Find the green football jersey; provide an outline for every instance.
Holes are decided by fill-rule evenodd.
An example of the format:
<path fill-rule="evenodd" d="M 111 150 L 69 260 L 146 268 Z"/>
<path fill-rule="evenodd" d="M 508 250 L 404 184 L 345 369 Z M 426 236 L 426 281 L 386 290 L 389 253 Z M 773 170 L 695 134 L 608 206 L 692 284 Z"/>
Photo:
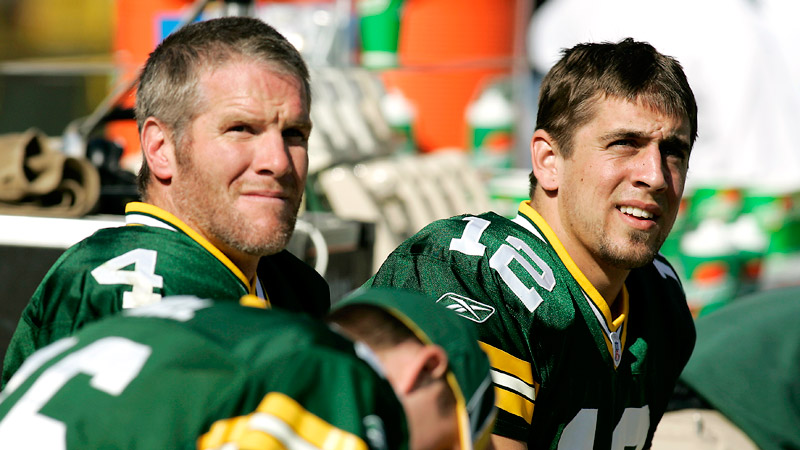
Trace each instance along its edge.
<path fill-rule="evenodd" d="M 800 326 L 800 285 L 761 291 L 739 298 L 727 305 L 697 319 L 697 347 L 679 379 L 737 426 L 763 450 L 800 449 Z"/>
<path fill-rule="evenodd" d="M 248 308 L 233 302 L 214 302 L 182 295 L 101 320 L 36 352 L 23 365 L 0 395 L 0 449 L 249 449 L 404 450 L 408 448 L 408 432 L 403 408 L 367 346 L 346 340 L 322 322 L 308 316 L 285 311 Z"/>
<path fill-rule="evenodd" d="M 632 271 L 624 284 L 621 313 L 613 318 L 607 303 L 576 266 L 552 230 L 527 201 L 522 203 L 516 219 L 510 220 L 493 213 L 459 216 L 434 222 L 399 246 L 387 259 L 370 283 L 375 286 L 393 286 L 426 292 L 478 326 L 481 344 L 490 359 L 499 412 L 495 434 L 526 442 L 531 449 L 604 449 L 645 448 L 650 442 L 678 376 L 691 354 L 696 334 L 679 279 L 666 261 L 659 256 L 652 264 Z"/>
<path fill-rule="evenodd" d="M 193 295 L 203 298 L 238 300 L 244 294 L 254 294 L 266 300 L 263 304 L 309 313 L 317 317 L 323 316 L 331 305 L 327 284 L 317 272 L 287 252 L 262 258 L 256 282 L 251 285 L 240 269 L 217 248 L 174 216 L 152 205 L 132 202 L 126 209 L 126 226 L 102 229 L 67 250 L 50 269 L 24 309 L 5 356 L 2 379 L 4 385 L 26 358 L 37 349 L 71 334 L 88 323 L 121 310 L 149 304 L 171 295 Z"/>

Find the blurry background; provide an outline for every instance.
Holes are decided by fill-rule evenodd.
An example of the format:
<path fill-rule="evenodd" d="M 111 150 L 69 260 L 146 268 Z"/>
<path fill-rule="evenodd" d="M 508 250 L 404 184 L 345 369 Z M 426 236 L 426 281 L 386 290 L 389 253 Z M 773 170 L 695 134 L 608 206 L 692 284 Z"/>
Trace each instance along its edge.
<path fill-rule="evenodd" d="M 114 2 L 109 0 L 0 0 L 0 133 L 17 132 L 35 126 L 52 135 L 59 135 L 71 120 L 89 113 L 106 96 L 116 68 L 112 62 L 113 32 L 115 25 Z"/>
<path fill-rule="evenodd" d="M 132 179 L 140 160 L 136 127 L 131 118 L 132 84 L 141 64 L 157 43 L 183 22 L 233 14 L 256 15 L 274 26 L 299 48 L 312 68 L 315 125 L 310 144 L 311 165 L 304 212 L 290 249 L 316 267 L 331 283 L 334 299 L 361 284 L 399 242 L 436 218 L 493 209 L 510 217 L 527 197 L 528 143 L 534 129 L 538 83 L 563 49 L 582 41 L 618 40 L 629 35 L 649 42 L 684 65 L 700 107 L 699 137 L 693 154 L 686 196 L 674 231 L 662 250 L 679 271 L 696 316 L 727 304 L 743 293 L 800 283 L 800 153 L 794 131 L 800 118 L 800 36 L 794 24 L 800 10 L 791 0 L 669 0 L 643 2 L 631 0 L 305 0 L 285 1 L 97 0 L 0 0 L 0 174 L 0 277 L 7 288 L 0 296 L 0 331 L 11 335 L 20 311 L 46 269 L 65 248 L 100 227 L 120 223 L 125 202 L 137 199 Z M 65 183 L 43 194 L 25 190 L 38 174 L 25 164 L 28 156 L 55 152 Z M 8 179 L 21 186 L 13 196 Z"/>

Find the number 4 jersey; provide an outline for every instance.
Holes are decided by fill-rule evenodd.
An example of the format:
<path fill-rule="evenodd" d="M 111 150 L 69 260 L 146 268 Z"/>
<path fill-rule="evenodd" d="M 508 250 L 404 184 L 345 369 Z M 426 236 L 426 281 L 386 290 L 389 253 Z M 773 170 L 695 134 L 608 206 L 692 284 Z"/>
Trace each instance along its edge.
<path fill-rule="evenodd" d="M 373 278 L 372 285 L 401 287 L 426 292 L 466 319 L 477 323 L 482 346 L 489 356 L 499 412 L 495 434 L 528 443 L 530 449 L 607 449 L 642 448 L 648 446 L 680 372 L 688 360 L 694 344 L 695 330 L 680 282 L 672 268 L 660 255 L 651 264 L 631 271 L 623 289 L 621 313 L 613 318 L 607 303 L 576 266 L 548 225 L 525 201 L 513 221 L 493 213 L 459 216 L 434 222 L 396 248 Z"/>
<path fill-rule="evenodd" d="M 269 301 L 272 306 L 304 312 L 320 317 L 326 313 L 330 303 L 328 286 L 319 274 L 286 251 L 260 259 L 258 271 L 258 280 L 251 285 L 240 269 L 217 248 L 174 216 L 152 205 L 132 202 L 126 209 L 127 226 L 103 229 L 68 249 L 49 270 L 23 311 L 5 357 L 2 377 L 3 385 L 33 351 L 74 332 L 90 322 L 122 310 L 158 302 L 163 296 L 180 295 L 193 295 L 203 298 L 238 301 L 242 295 L 255 294 Z"/>
<path fill-rule="evenodd" d="M 0 449 L 256 449 L 407 450 L 408 438 L 402 406 L 388 382 L 370 363 L 356 355 L 369 355 L 369 348 L 350 342 L 313 318 L 276 309 L 268 311 L 241 306 L 235 302 L 217 302 L 187 296 L 166 298 L 162 302 L 131 310 L 97 322 L 32 354 L 0 394 Z"/>

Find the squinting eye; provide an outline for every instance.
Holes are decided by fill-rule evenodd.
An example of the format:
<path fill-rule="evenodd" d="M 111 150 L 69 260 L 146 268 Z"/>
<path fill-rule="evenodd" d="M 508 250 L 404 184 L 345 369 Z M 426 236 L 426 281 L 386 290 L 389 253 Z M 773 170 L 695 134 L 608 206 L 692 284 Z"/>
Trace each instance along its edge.
<path fill-rule="evenodd" d="M 635 146 L 635 142 L 632 140 L 624 139 L 620 139 L 622 140 L 613 141 L 610 146 L 626 146 L 630 147 L 631 146 Z"/>
<path fill-rule="evenodd" d="M 243 125 L 236 125 L 228 128 L 229 133 L 230 132 L 251 132 L 252 130 L 249 126 Z"/>
<path fill-rule="evenodd" d="M 686 159 L 688 156 L 688 151 L 687 151 L 680 147 L 669 146 L 662 150 L 663 154 L 668 157 L 673 157 L 682 160 Z"/>
<path fill-rule="evenodd" d="M 303 141 L 307 140 L 307 136 L 302 130 L 295 128 L 291 128 L 283 131 L 283 137 L 286 139 L 299 140 L 303 140 Z"/>

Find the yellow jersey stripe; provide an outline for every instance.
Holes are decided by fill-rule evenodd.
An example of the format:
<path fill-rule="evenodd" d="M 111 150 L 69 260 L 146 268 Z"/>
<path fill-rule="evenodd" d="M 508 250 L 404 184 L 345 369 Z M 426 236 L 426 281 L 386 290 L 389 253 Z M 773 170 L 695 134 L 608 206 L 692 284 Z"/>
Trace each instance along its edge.
<path fill-rule="evenodd" d="M 209 431 L 198 439 L 198 448 L 206 450 L 219 449 L 224 445 L 235 444 L 240 448 L 283 448 L 289 450 L 307 450 L 311 449 L 334 450 L 368 450 L 367 444 L 358 436 L 335 427 L 317 416 L 309 412 L 293 399 L 281 393 L 273 392 L 266 395 L 253 414 L 218 421 L 214 423 Z"/>
<path fill-rule="evenodd" d="M 479 344 L 488 357 L 492 367 L 500 371 L 513 375 L 529 385 L 535 385 L 532 374 L 531 364 L 491 345 L 479 341 Z"/>
<path fill-rule="evenodd" d="M 239 301 L 240 305 L 250 307 L 261 309 L 271 309 L 271 304 L 268 300 L 258 297 L 254 295 L 248 294 L 249 295 L 242 296 Z"/>
<path fill-rule="evenodd" d="M 621 302 L 623 302 L 621 314 L 612 322 L 611 327 L 612 330 L 617 331 L 621 329 L 620 338 L 621 348 L 625 350 L 627 331 L 627 327 L 623 326 L 629 315 L 629 294 L 626 285 L 623 285 Z"/>
<path fill-rule="evenodd" d="M 255 284 L 250 283 L 239 268 L 223 253 L 206 239 L 175 216 L 168 212 L 156 206 L 150 204 L 139 202 L 131 202 L 126 205 L 125 213 L 142 213 L 154 216 L 169 223 L 183 232 L 202 246 L 224 264 L 244 285 L 248 287 L 249 293 L 255 295 Z"/>
<path fill-rule="evenodd" d="M 555 250 L 562 262 L 600 312 L 605 320 L 606 326 L 610 332 L 615 332 L 622 326 L 628 316 L 629 306 L 629 299 L 626 287 L 623 285 L 622 306 L 622 313 L 617 317 L 612 319 L 610 308 L 605 300 L 577 266 L 553 231 L 543 218 L 531 207 L 529 201 L 525 201 L 520 204 L 519 213 L 524 215 L 535 223 Z M 620 338 L 622 348 L 625 348 L 627 328 L 623 326 Z M 606 342 L 613 359 L 613 351 L 610 339 L 606 335 Z"/>
<path fill-rule="evenodd" d="M 229 442 L 234 442 L 247 433 L 249 429 L 248 425 L 250 416 L 241 416 L 217 421 L 211 426 L 209 431 L 198 439 L 197 446 L 198 450 L 208 450 L 217 449 Z"/>
<path fill-rule="evenodd" d="M 495 392 L 496 404 L 498 408 L 512 414 L 522 418 L 530 425 L 534 408 L 534 403 L 517 394 L 495 386 Z"/>
<path fill-rule="evenodd" d="M 610 310 L 607 303 L 574 262 L 563 245 L 550 227 L 546 222 L 530 205 L 529 200 L 520 205 L 519 212 L 531 219 L 544 234 L 550 244 L 555 250 L 561 260 L 566 267 L 579 284 L 600 309 L 610 325 L 611 321 L 612 323 Z"/>

